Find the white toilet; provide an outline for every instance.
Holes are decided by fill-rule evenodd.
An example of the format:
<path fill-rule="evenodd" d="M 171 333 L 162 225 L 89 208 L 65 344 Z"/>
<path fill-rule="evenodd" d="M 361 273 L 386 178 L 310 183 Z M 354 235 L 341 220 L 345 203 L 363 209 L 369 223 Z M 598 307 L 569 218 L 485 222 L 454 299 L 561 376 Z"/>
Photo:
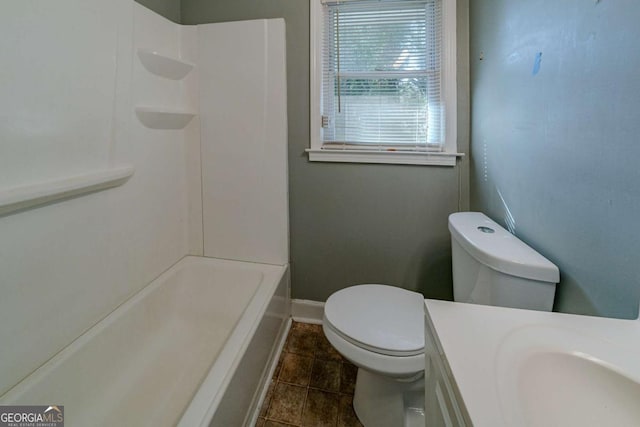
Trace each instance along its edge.
<path fill-rule="evenodd" d="M 354 397 L 354 408 L 359 419 L 365 427 L 395 427 L 424 426 L 424 340 L 423 295 L 418 293 L 387 285 L 366 284 L 349 287 L 332 294 L 327 301 L 324 309 L 323 330 L 331 344 L 346 358 L 359 367 Z M 452 238 L 452 252 L 454 301 L 549 311 L 552 309 L 556 284 L 559 280 L 559 272 L 556 266 L 482 213 L 465 212 L 449 215 L 449 228 Z"/>

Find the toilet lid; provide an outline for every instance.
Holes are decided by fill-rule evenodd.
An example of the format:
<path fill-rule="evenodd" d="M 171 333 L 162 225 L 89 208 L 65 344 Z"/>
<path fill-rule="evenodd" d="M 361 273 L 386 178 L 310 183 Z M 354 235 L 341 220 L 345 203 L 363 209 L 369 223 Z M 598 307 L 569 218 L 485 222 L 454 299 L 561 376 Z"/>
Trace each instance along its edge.
<path fill-rule="evenodd" d="M 418 293 L 391 286 L 367 284 L 354 286 L 341 290 L 331 295 L 325 304 L 324 313 L 325 319 L 335 331 L 348 340 L 371 351 L 383 354 L 399 356 L 408 356 L 420 354 L 424 351 L 424 330 L 423 307 L 424 297 Z"/>

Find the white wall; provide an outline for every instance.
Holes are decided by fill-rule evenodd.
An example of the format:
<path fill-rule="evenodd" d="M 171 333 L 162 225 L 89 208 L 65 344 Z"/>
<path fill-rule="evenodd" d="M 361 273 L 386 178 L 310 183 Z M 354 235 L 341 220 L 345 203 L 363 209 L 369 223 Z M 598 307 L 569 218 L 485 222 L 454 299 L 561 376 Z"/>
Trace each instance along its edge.
<path fill-rule="evenodd" d="M 52 2 L 24 1 L 3 2 L 0 17 L 0 51 L 3 55 L 0 70 L 0 121 L 2 141 L 0 148 L 0 182 L 3 188 L 42 181 L 63 175 L 77 174 L 106 166 L 110 160 L 117 65 L 118 11 L 122 1 L 108 2 L 96 0 L 63 0 Z"/>
<path fill-rule="evenodd" d="M 28 183 L 44 181 L 122 164 L 133 164 L 137 172 L 124 186 L 0 217 L 0 394 L 23 378 L 187 253 L 189 246 L 185 135 L 198 134 L 190 127 L 184 130 L 152 130 L 141 125 L 132 110 L 137 103 L 179 106 L 194 103 L 188 81 L 174 81 L 152 75 L 141 66 L 133 47 L 146 47 L 179 56 L 182 48 L 180 27 L 128 0 L 59 0 L 54 2 L 20 1 L 3 3 L 0 19 L 0 51 L 4 52 L 0 75 L 0 191 Z"/>
<path fill-rule="evenodd" d="M 202 25 L 198 26 L 199 56 L 199 72 L 202 83 L 200 87 L 201 147 L 203 168 L 202 173 L 202 193 L 204 220 L 204 252 L 206 256 L 281 265 L 289 263 L 288 229 L 287 128 L 285 27 L 283 18 Z"/>

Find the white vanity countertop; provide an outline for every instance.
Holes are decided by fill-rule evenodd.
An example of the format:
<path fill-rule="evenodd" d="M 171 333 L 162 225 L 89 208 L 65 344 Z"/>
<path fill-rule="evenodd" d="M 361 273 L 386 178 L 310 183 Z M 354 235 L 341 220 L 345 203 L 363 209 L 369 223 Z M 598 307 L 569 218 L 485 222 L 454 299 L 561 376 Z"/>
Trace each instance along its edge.
<path fill-rule="evenodd" d="M 425 300 L 426 319 L 437 332 L 436 340 L 455 388 L 474 426 L 509 426 L 525 424 L 521 410 L 514 410 L 519 388 L 514 366 L 529 366 L 521 363 L 533 354 L 568 354 L 606 362 L 607 366 L 617 367 L 637 380 L 640 375 L 640 321 L 614 319 L 459 303 L 435 300 Z M 549 384 L 551 390 L 555 385 Z"/>

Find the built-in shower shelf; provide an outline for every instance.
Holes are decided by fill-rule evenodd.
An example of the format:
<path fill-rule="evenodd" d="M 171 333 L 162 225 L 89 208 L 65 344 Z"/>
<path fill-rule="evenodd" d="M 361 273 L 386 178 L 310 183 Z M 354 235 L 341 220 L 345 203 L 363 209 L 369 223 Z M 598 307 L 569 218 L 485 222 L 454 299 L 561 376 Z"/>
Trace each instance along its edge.
<path fill-rule="evenodd" d="M 182 110 L 176 110 L 152 107 L 144 107 L 140 106 L 135 109 L 137 117 L 146 127 L 154 129 L 182 129 L 197 115 L 194 111 Z"/>
<path fill-rule="evenodd" d="M 152 73 L 169 79 L 178 80 L 182 79 L 194 68 L 194 64 L 172 57 L 163 55 L 153 50 L 140 48 L 137 52 L 141 62 L 148 71 Z"/>
<path fill-rule="evenodd" d="M 33 208 L 38 206 L 65 199 L 103 190 L 124 184 L 134 174 L 134 168 L 130 166 L 121 166 L 80 175 L 6 189 L 0 189 L 0 215 L 5 215 L 17 211 Z"/>

